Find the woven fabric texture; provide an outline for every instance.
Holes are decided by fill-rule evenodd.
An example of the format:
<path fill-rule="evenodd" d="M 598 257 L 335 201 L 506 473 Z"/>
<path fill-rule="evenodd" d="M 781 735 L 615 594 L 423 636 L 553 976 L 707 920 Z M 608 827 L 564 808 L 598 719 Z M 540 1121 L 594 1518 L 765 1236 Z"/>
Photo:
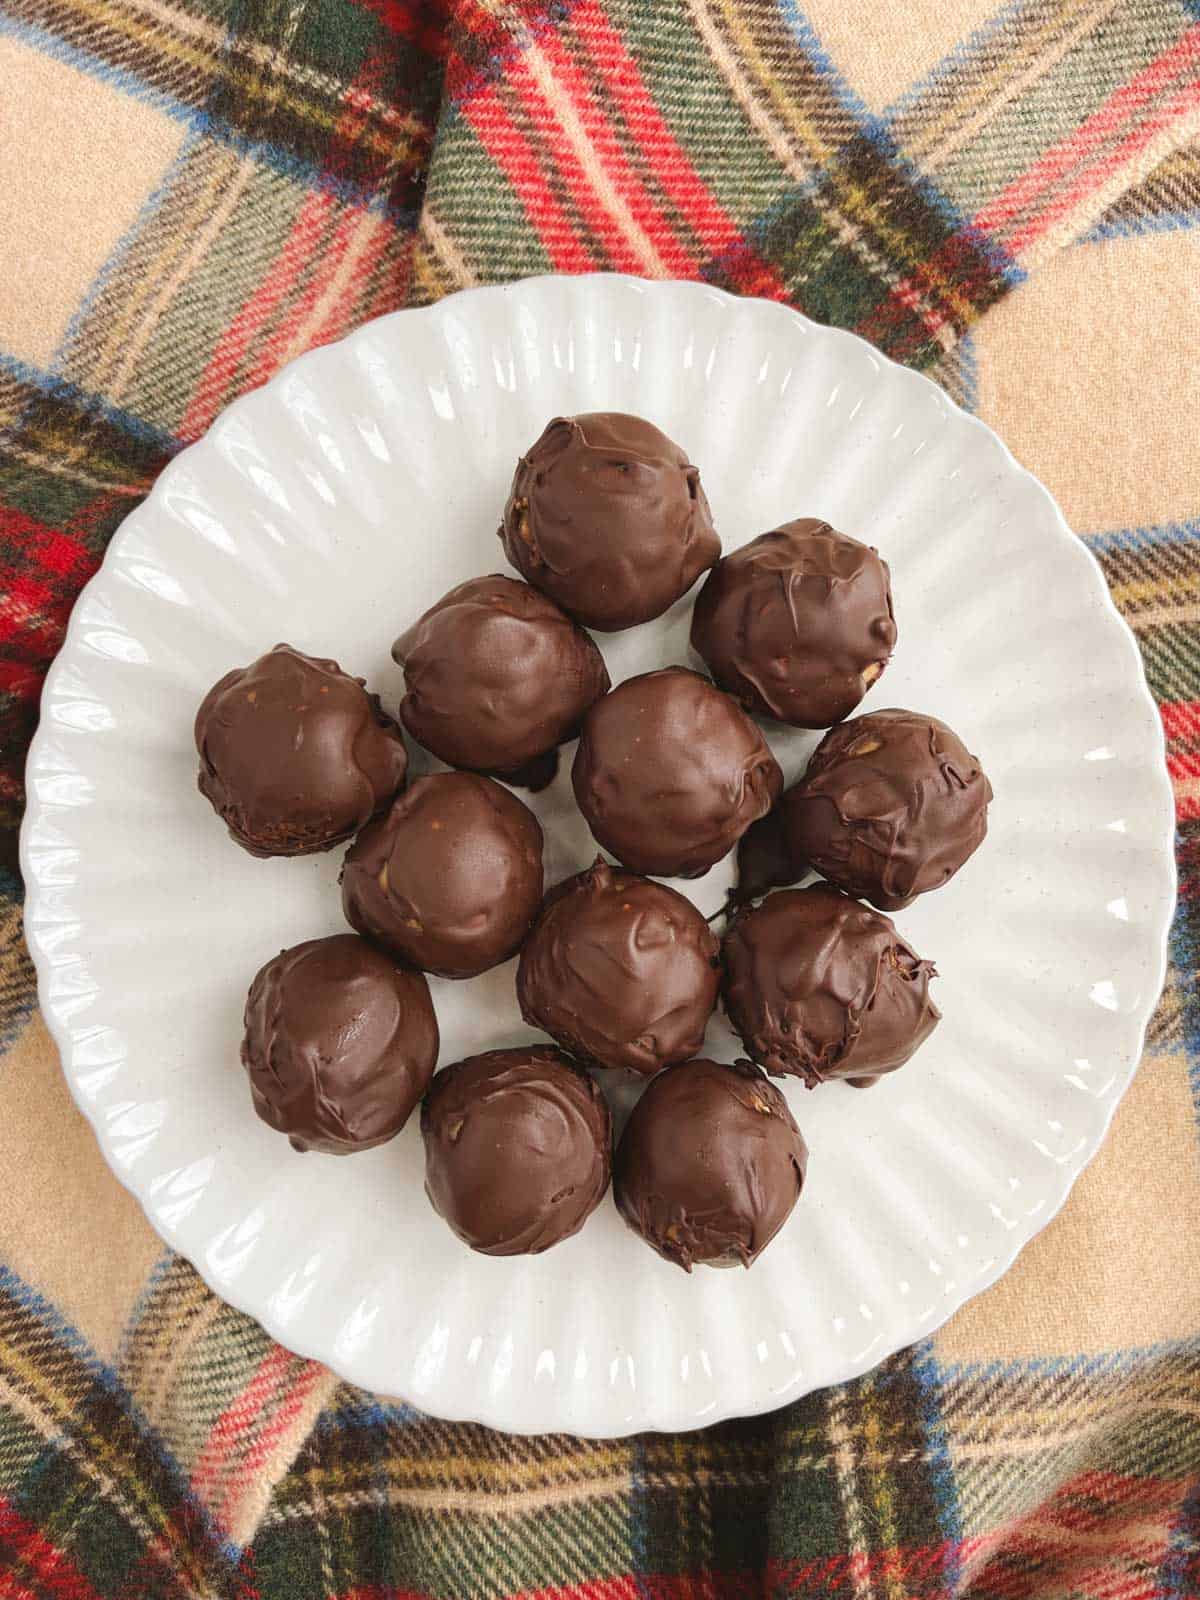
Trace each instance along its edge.
<path fill-rule="evenodd" d="M 869 1600 L 1186 1600 L 1200 1590 L 1200 452 L 1200 4 L 1182 0 L 552 0 L 0 0 L 0 1337 L 0 1595 L 19 1600 L 147 1600 L 151 1598 L 681 1600 L 794 1595 Z M 165 1250 L 105 1166 L 69 1098 L 35 1002 L 16 861 L 23 764 L 43 678 L 79 589 L 161 467 L 229 402 L 300 352 L 383 312 L 530 272 L 598 270 L 695 279 L 791 303 L 926 371 L 995 428 L 1059 499 L 1136 632 L 1165 727 L 1178 808 L 1181 891 L 1169 978 L 1141 1068 L 1106 1144 L 1062 1212 L 1004 1279 L 926 1342 L 863 1379 L 757 1419 L 680 1437 L 518 1439 L 438 1422 L 356 1390 L 277 1346 Z"/>

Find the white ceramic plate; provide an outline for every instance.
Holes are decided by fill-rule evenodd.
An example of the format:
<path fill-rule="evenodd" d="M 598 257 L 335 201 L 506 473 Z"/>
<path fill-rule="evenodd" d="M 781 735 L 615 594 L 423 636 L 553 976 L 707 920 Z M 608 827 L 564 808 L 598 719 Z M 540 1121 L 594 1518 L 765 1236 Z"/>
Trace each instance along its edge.
<path fill-rule="evenodd" d="M 24 837 L 28 935 L 66 1075 L 114 1170 L 215 1290 L 292 1349 L 431 1412 L 521 1431 L 564 1429 L 593 1436 L 694 1425 L 761 1410 L 855 1374 L 928 1333 L 999 1274 L 1054 1213 L 1103 1134 L 1134 1068 L 1161 980 L 1173 892 L 1172 809 L 1159 724 L 1131 637 L 1049 496 L 989 432 L 924 379 L 786 309 L 697 286 L 602 277 L 536 279 L 385 318 L 300 360 L 226 412 L 125 523 L 75 611 L 44 696 Z M 791 1222 L 753 1270 L 683 1273 L 652 1254 L 605 1203 L 577 1237 L 537 1259 L 487 1260 L 461 1246 L 424 1200 L 417 1119 L 391 1145 L 351 1159 L 298 1154 L 254 1117 L 238 1058 L 244 990 L 257 967 L 282 946 L 343 928 L 336 882 L 341 856 L 257 862 L 236 848 L 196 790 L 192 715 L 211 681 L 282 639 L 364 675 L 393 707 L 401 686 L 388 649 L 399 630 L 457 581 L 505 566 L 495 530 L 515 458 L 553 414 L 607 408 L 642 412 L 682 443 L 700 468 L 726 550 L 796 514 L 817 514 L 881 548 L 892 568 L 900 636 L 894 663 L 863 709 L 900 704 L 944 717 L 980 756 L 996 790 L 987 843 L 948 887 L 899 914 L 899 927 L 939 968 L 943 1023 L 913 1063 L 869 1093 L 786 1086 L 812 1151 L 809 1184 Z M 445 1061 L 533 1036 L 518 1018 L 511 964 L 467 985 L 433 980 Z M 688 599 L 655 624 L 601 640 L 613 679 L 686 658 Z M 589 863 L 595 848 L 571 804 L 566 760 L 559 782 L 535 803 L 548 832 L 548 882 Z M 770 735 L 791 782 L 818 736 Z M 685 888 L 707 914 L 723 900 L 728 863 Z M 732 1060 L 736 1043 L 718 1017 L 707 1051 Z"/>

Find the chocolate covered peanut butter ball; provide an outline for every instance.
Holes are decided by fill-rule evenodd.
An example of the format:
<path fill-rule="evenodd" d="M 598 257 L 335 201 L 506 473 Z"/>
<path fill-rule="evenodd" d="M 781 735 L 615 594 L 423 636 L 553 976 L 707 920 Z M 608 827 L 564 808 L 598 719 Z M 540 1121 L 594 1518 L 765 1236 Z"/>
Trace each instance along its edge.
<path fill-rule="evenodd" d="M 229 672 L 214 685 L 201 704 L 195 722 L 195 741 L 200 757 L 199 788 L 225 822 L 233 839 L 255 857 L 294 856 L 328 850 L 350 837 L 387 804 L 403 783 L 408 760 L 399 728 L 359 680 L 343 672 L 335 661 L 308 656 L 282 643 L 250 665 Z"/>
<path fill-rule="evenodd" d="M 435 1077 L 421 1109 L 421 1126 L 426 1155 L 426 1191 L 436 1211 L 471 1249 L 497 1256 L 540 1253 L 577 1232 L 608 1189 L 611 1163 L 611 1117 L 602 1093 L 585 1072 L 552 1047 L 530 1046 L 484 1053 L 449 1066 Z"/>
<path fill-rule="evenodd" d="M 356 935 L 345 934 L 305 942 L 276 955 L 256 975 L 246 1001 L 241 1059 L 249 1077 L 255 1110 L 266 1124 L 288 1135 L 294 1149 L 346 1155 L 382 1144 L 398 1133 L 425 1091 L 435 1068 L 439 1043 L 438 1028 L 426 980 L 421 974 L 404 970 Z"/>
<path fill-rule="evenodd" d="M 774 1238 L 794 1208 L 804 1182 L 808 1150 L 779 1089 L 753 1063 L 741 1061 L 729 1066 L 703 1058 L 672 1066 L 652 1080 L 630 1117 L 615 1153 L 613 1177 L 615 1200 L 627 1223 L 662 1256 L 689 1271 L 696 1262 L 714 1266 L 751 1265 Z"/>
<path fill-rule="evenodd" d="M 540 909 L 543 888 L 542 829 L 531 811 L 499 783 L 474 773 L 434 774 L 415 781 L 386 814 L 364 829 L 347 854 L 342 874 L 343 910 L 356 931 L 408 964 L 451 979 L 478 975 L 515 955 Z"/>
<path fill-rule="evenodd" d="M 782 798 L 782 823 L 790 855 L 798 870 L 807 862 L 832 884 L 887 911 L 899 910 L 916 896 L 944 885 L 984 840 L 992 789 L 978 762 L 952 730 L 935 717 L 894 709 L 869 713 L 832 729 L 818 745 L 801 780 Z"/>
<path fill-rule="evenodd" d="M 610 686 L 604 661 L 594 641 L 547 596 L 525 583 L 498 574 L 465 582 L 449 592 L 397 640 L 391 653 L 404 670 L 406 691 L 399 717 L 412 737 L 447 764 L 517 781 L 530 779 L 530 767 L 577 734 L 583 714 Z"/>
<path fill-rule="evenodd" d="M 579 623 L 600 631 L 619 631 L 661 615 L 720 557 L 720 544 L 698 473 L 679 446 L 652 424 L 636 416 L 609 412 L 554 419 L 518 464 L 499 533 L 509 560 L 527 580 L 552 598 Z"/>
<path fill-rule="evenodd" d="M 890 919 L 826 884 L 771 894 L 758 907 L 740 912 L 723 941 L 723 999 L 731 1023 L 751 1057 L 771 1074 L 801 1076 L 810 1088 L 836 1077 L 861 1083 L 902 1067 L 927 1038 L 941 1017 L 928 992 L 934 964 L 920 958 L 900 936 Z"/>
<path fill-rule="evenodd" d="M 718 942 L 705 920 L 691 902 L 669 887 L 611 866 L 599 858 L 592 868 L 552 889 L 522 953 L 517 976 L 518 998 L 525 1021 L 546 1032 L 575 1056 L 594 1064 L 648 1074 L 698 1053 L 716 1000 L 719 978 Z"/>
<path fill-rule="evenodd" d="M 596 840 L 633 871 L 656 876 L 698 877 L 729 852 L 750 825 L 769 811 L 782 790 L 782 773 L 755 724 L 737 704 L 705 678 L 685 668 L 673 667 L 629 679 L 595 704 L 585 719 L 572 773 L 575 796 Z"/>
<path fill-rule="evenodd" d="M 718 684 L 749 712 L 800 727 L 825 728 L 849 716 L 888 663 L 897 639 L 888 568 L 873 548 L 837 531 L 820 519 L 800 518 L 762 535 L 721 560 L 708 576 L 695 602 L 690 641 Z"/>

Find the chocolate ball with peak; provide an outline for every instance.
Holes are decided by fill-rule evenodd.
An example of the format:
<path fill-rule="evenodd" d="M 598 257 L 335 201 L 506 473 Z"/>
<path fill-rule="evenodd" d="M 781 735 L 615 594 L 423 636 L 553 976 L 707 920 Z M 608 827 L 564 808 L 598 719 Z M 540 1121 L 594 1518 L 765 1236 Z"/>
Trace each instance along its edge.
<path fill-rule="evenodd" d="M 456 1063 L 436 1075 L 423 1104 L 420 1118 L 426 1158 L 426 1191 L 434 1208 L 470 1248 L 495 1257 L 540 1253 L 576 1233 L 601 1200 L 610 1183 L 612 1122 L 603 1094 L 585 1072 L 552 1047 L 526 1046 L 488 1052 Z"/>
<path fill-rule="evenodd" d="M 797 868 L 807 862 L 830 883 L 887 911 L 900 909 L 918 895 L 940 887 L 961 867 L 985 838 L 992 789 L 977 760 L 948 726 L 934 717 L 891 708 L 866 714 L 831 730 L 818 745 L 800 782 L 787 792 L 781 804 L 782 825 L 790 855 Z"/>
<path fill-rule="evenodd" d="M 930 1034 L 941 1016 L 928 994 L 934 964 L 917 956 L 886 917 L 824 883 L 769 895 L 758 907 L 740 912 L 723 940 L 724 977 L 723 996 L 729 1019 L 751 1057 L 771 1074 L 801 1076 L 810 1088 L 831 1079 L 870 1080 L 903 1066 Z"/>
<path fill-rule="evenodd" d="M 404 670 L 406 691 L 399 714 L 409 733 L 436 756 L 453 766 L 511 778 L 576 734 L 585 711 L 610 688 L 608 674 L 597 646 L 552 600 L 528 584 L 500 575 L 474 579 L 451 590 L 396 641 L 392 654 Z"/>
<path fill-rule="evenodd" d="M 691 1058 L 701 1047 L 719 986 L 719 945 L 707 923 L 691 902 L 669 887 L 613 867 L 599 858 L 591 869 L 554 887 L 521 953 L 516 989 L 523 1017 L 584 1061 L 650 1075 L 670 1063 Z"/>
<path fill-rule="evenodd" d="M 225 822 L 233 839 L 255 857 L 294 856 L 327 850 L 348 839 L 385 806 L 403 783 L 408 763 L 401 732 L 359 680 L 348 675 L 333 660 L 311 657 L 282 643 L 247 667 L 230 671 L 214 685 L 201 704 L 195 722 L 195 741 L 200 757 L 199 788 Z"/>
<path fill-rule="evenodd" d="M 584 721 L 572 775 L 575 797 L 597 841 L 634 872 L 667 877 L 698 877 L 729 852 L 750 825 L 769 811 L 782 790 L 782 774 L 756 725 L 736 703 L 705 678 L 685 668 L 674 667 L 630 678 L 594 705 Z"/>
<path fill-rule="evenodd" d="M 364 829 L 347 854 L 342 873 L 343 910 L 352 927 L 401 961 L 449 979 L 475 976 L 515 956 L 538 912 L 543 892 L 542 829 L 530 810 L 499 784 L 478 774 L 456 772 L 431 775 L 415 781 L 385 815 Z"/>
<path fill-rule="evenodd" d="M 799 727 L 825 728 L 849 716 L 887 665 L 897 639 L 888 568 L 874 549 L 841 533 L 817 518 L 800 518 L 763 535 L 722 559 L 705 580 L 694 609 L 690 641 L 718 684 L 750 712 Z"/>
<path fill-rule="evenodd" d="M 309 941 L 281 952 L 261 969 L 251 985 L 245 1009 L 245 1034 L 240 1056 L 249 1077 L 255 1110 L 266 1124 L 288 1135 L 294 1149 L 346 1155 L 384 1143 L 400 1131 L 425 1091 L 435 1068 L 439 1043 L 438 1028 L 425 977 L 402 969 L 353 933 Z"/>
<path fill-rule="evenodd" d="M 613 1178 L 615 1201 L 626 1222 L 666 1259 L 690 1272 L 694 1264 L 749 1267 L 777 1234 L 793 1210 L 803 1186 L 807 1162 L 807 1147 L 779 1089 L 752 1063 L 742 1060 L 730 1066 L 701 1058 L 670 1067 L 652 1080 L 631 1115 L 615 1152 Z"/>
<path fill-rule="evenodd" d="M 499 534 L 512 565 L 581 624 L 602 631 L 618 631 L 659 616 L 671 606 L 720 555 L 720 544 L 698 473 L 681 448 L 648 421 L 632 415 L 608 412 L 553 419 L 517 466 Z"/>

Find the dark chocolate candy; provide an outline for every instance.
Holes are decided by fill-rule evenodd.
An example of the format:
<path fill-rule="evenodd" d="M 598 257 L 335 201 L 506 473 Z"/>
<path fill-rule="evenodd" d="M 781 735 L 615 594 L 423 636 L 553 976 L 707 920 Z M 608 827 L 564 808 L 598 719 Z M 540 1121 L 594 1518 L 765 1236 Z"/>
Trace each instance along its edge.
<path fill-rule="evenodd" d="M 379 1145 L 398 1133 L 425 1091 L 435 1068 L 439 1043 L 438 1029 L 426 979 L 420 974 L 397 967 L 387 956 L 351 933 L 306 942 L 281 952 L 261 969 L 251 985 L 245 1009 L 245 1035 L 240 1054 L 249 1077 L 255 1110 L 265 1123 L 289 1136 L 293 1148 L 345 1155 Z"/>
<path fill-rule="evenodd" d="M 426 1153 L 426 1190 L 435 1209 L 466 1244 L 485 1254 L 500 1256 L 540 1253 L 574 1234 L 596 1207 L 609 1185 L 611 1158 L 611 1117 L 602 1093 L 585 1072 L 552 1047 L 528 1046 L 488 1052 L 459 1062 L 437 1074 L 422 1106 L 421 1127 Z"/>
<path fill-rule="evenodd" d="M 849 715 L 885 668 L 897 641 L 888 568 L 874 549 L 837 531 L 821 519 L 800 518 L 761 536 L 721 560 L 705 580 L 694 609 L 690 640 L 717 683 L 749 711 L 800 727 L 825 728 Z"/>
<path fill-rule="evenodd" d="M 499 784 L 479 774 L 438 773 L 415 781 L 386 814 L 363 830 L 346 856 L 342 874 L 343 907 L 349 924 L 400 960 L 450 979 L 474 976 L 512 957 L 523 942 L 540 907 L 543 887 L 542 828 L 530 810 Z"/>
<path fill-rule="evenodd" d="M 801 1195 L 808 1150 L 779 1089 L 754 1064 L 742 1060 L 729 1067 L 704 1058 L 672 1066 L 652 1080 L 630 1117 L 614 1155 L 614 1198 L 627 1223 L 668 1260 L 690 1271 L 694 1263 L 750 1266 L 777 1234 Z"/>
<path fill-rule="evenodd" d="M 771 808 L 782 790 L 782 774 L 755 724 L 739 706 L 707 679 L 685 668 L 673 667 L 631 678 L 595 704 L 585 719 L 572 773 L 576 799 L 597 841 L 635 872 L 663 876 L 698 877 L 731 850 L 748 827 Z"/>
<path fill-rule="evenodd" d="M 648 1074 L 697 1054 L 715 1004 L 719 980 L 718 942 L 693 903 L 668 887 L 613 867 L 600 858 L 591 869 L 554 887 L 521 954 L 517 980 L 517 996 L 526 1022 L 546 1032 L 571 1053 L 592 1063 Z"/>
<path fill-rule="evenodd" d="M 404 669 L 407 693 L 400 707 L 400 717 L 411 736 L 449 765 L 504 777 L 527 776 L 530 765 L 576 735 L 583 714 L 610 686 L 603 659 L 592 638 L 545 595 L 525 583 L 499 574 L 467 581 L 449 592 L 397 640 L 392 655 Z"/>
<path fill-rule="evenodd" d="M 310 657 L 282 643 L 250 665 L 227 673 L 207 694 L 195 718 L 195 741 L 200 757 L 199 786 L 238 843 L 255 857 L 294 856 L 327 850 L 349 838 L 389 802 L 405 780 L 407 758 L 400 729 L 381 709 L 378 698 L 365 692 L 363 681 L 349 676 L 332 660 Z"/>
<path fill-rule="evenodd" d="M 518 464 L 499 533 L 509 560 L 529 581 L 551 597 L 578 622 L 601 631 L 617 631 L 654 618 L 669 608 L 720 555 L 720 544 L 698 473 L 678 446 L 647 420 L 620 413 L 592 413 L 553 420 Z"/>
<path fill-rule="evenodd" d="M 918 957 L 886 917 L 827 885 L 770 894 L 758 907 L 740 912 L 725 938 L 723 999 L 731 1023 L 753 1060 L 775 1075 L 800 1075 L 810 1087 L 834 1078 L 860 1080 L 877 1077 L 903 1066 L 932 1031 L 940 1016 L 928 993 L 934 964 Z"/>
<path fill-rule="evenodd" d="M 943 885 L 984 840 L 992 789 L 978 762 L 945 723 L 926 715 L 895 709 L 869 713 L 832 729 L 817 747 L 802 779 L 785 795 L 781 805 L 784 828 L 793 862 L 809 864 L 834 885 L 889 911 L 904 907 L 917 895 Z"/>

